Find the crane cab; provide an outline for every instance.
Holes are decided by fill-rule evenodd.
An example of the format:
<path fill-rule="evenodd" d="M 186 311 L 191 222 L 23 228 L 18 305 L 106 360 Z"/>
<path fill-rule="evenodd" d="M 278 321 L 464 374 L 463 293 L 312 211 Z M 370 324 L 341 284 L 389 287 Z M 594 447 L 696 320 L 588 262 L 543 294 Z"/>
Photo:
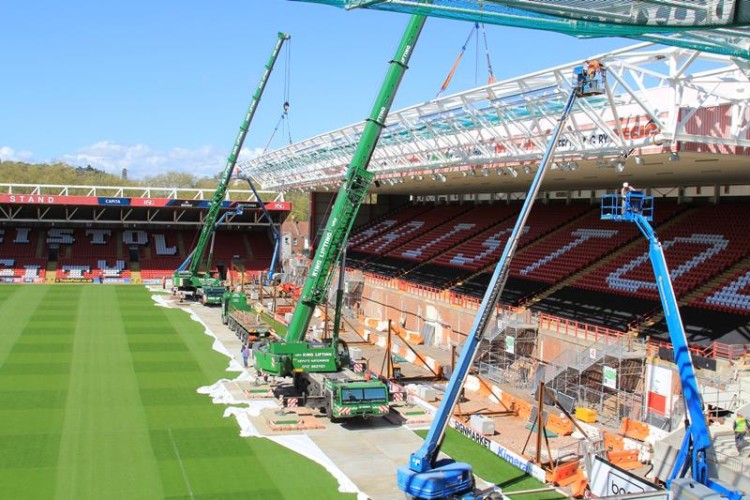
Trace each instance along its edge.
<path fill-rule="evenodd" d="M 574 68 L 574 79 L 573 83 L 577 97 L 585 97 L 605 94 L 606 90 L 606 73 L 604 69 L 598 61 L 591 61 L 584 65 L 578 66 Z"/>

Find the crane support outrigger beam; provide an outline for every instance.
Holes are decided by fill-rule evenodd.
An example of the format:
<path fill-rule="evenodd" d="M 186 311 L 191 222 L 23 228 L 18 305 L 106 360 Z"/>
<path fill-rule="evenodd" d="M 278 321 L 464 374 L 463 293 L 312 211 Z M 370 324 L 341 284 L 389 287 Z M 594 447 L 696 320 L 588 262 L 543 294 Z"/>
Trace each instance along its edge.
<path fill-rule="evenodd" d="M 174 272 L 174 285 L 183 290 L 195 291 L 206 286 L 221 288 L 217 296 L 220 300 L 223 290 L 218 280 L 214 280 L 210 274 L 210 260 L 204 276 L 199 273 L 205 252 L 216 226 L 224 199 L 241 150 L 257 108 L 284 42 L 290 39 L 290 35 L 280 32 L 270 58 L 267 63 L 259 84 L 253 96 L 239 130 L 226 164 L 220 178 L 219 184 L 210 201 L 208 210 L 196 245 L 186 259 Z"/>
<path fill-rule="evenodd" d="M 578 77 L 556 126 L 548 142 L 547 148 L 529 189 L 515 225 L 498 262 L 471 329 L 466 339 L 460 356 L 422 447 L 411 455 L 409 465 L 398 468 L 397 479 L 399 488 L 409 496 L 428 499 L 442 498 L 471 493 L 474 487 L 474 479 L 471 466 L 465 463 L 437 460 L 446 430 L 479 346 L 495 310 L 509 275 L 511 260 L 515 253 L 526 222 L 537 196 L 541 183 L 553 157 L 559 138 L 577 97 L 592 94 L 601 94 L 604 90 L 603 73 L 597 75 L 598 80 L 585 81 L 584 68 L 576 69 Z"/>

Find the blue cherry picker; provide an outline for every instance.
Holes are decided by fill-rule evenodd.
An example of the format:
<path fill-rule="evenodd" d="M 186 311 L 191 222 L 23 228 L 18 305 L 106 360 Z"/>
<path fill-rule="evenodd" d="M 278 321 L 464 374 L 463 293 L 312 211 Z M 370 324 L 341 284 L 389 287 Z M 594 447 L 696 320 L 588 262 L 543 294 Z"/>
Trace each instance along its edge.
<path fill-rule="evenodd" d="M 675 494 L 675 498 L 679 497 L 677 491 L 683 488 L 686 481 L 694 481 L 689 486 L 691 490 L 703 489 L 702 495 L 716 493 L 731 500 L 738 500 L 744 497 L 741 492 L 734 491 L 716 480 L 709 477 L 709 469 L 707 454 L 712 445 L 710 433 L 702 410 L 703 404 L 685 332 L 662 246 L 653 228 L 650 223 L 653 219 L 653 197 L 632 189 L 625 184 L 622 194 L 605 195 L 602 199 L 601 210 L 601 219 L 619 222 L 634 222 L 649 242 L 649 256 L 653 269 L 658 292 L 661 300 L 682 388 L 683 400 L 686 408 L 685 435 L 666 485 Z M 688 469 L 692 472 L 689 479 L 685 477 Z"/>
<path fill-rule="evenodd" d="M 173 284 L 178 290 L 190 293 L 201 300 L 205 304 L 220 304 L 226 290 L 219 277 L 211 274 L 211 260 L 213 256 L 213 237 L 219 222 L 219 216 L 225 196 L 249 127 L 252 121 L 270 75 L 285 41 L 289 40 L 289 35 L 282 33 L 278 33 L 278 37 L 270 58 L 266 66 L 258 86 L 253 96 L 220 179 L 219 184 L 210 202 L 196 246 L 173 274 Z M 210 250 L 205 261 L 203 257 L 211 240 Z M 202 267 L 206 270 L 201 272 Z"/>
<path fill-rule="evenodd" d="M 467 375 L 508 276 L 511 260 L 561 131 L 577 97 L 602 94 L 606 84 L 603 70 L 598 68 L 594 74 L 584 67 L 576 67 L 575 72 L 577 82 L 554 131 L 513 230 L 504 249 L 438 410 L 422 447 L 410 457 L 410 463 L 397 469 L 397 484 L 408 496 L 427 499 L 458 497 L 475 498 L 474 489 L 475 483 L 471 466 L 450 459 L 438 460 L 443 438 Z M 707 450 L 711 447 L 710 435 L 702 410 L 702 402 L 685 334 L 661 245 L 649 223 L 653 216 L 652 198 L 636 192 L 628 192 L 624 195 L 607 195 L 602 202 L 602 219 L 635 222 L 650 242 L 649 252 L 670 335 L 673 345 L 687 409 L 686 434 L 667 483 L 668 489 L 676 491 L 685 486 L 685 475 L 690 468 L 692 482 L 688 487 L 695 491 L 696 483 L 707 490 L 707 494 L 714 492 L 732 500 L 743 499 L 742 493 L 731 489 L 708 476 Z"/>
<path fill-rule="evenodd" d="M 576 99 L 605 93 L 606 82 L 604 69 L 600 67 L 591 72 L 589 67 L 579 66 L 574 69 L 573 87 L 557 124 L 548 142 L 547 147 L 530 187 L 515 225 L 494 272 L 460 356 L 422 447 L 411 455 L 409 464 L 398 469 L 397 474 L 398 486 L 407 496 L 424 499 L 452 498 L 456 497 L 475 498 L 474 490 L 475 482 L 471 465 L 449 459 L 438 459 L 446 430 L 479 346 L 492 317 L 507 280 L 511 263 L 526 222 L 539 190 L 541 183 L 553 156 L 560 136 Z"/>

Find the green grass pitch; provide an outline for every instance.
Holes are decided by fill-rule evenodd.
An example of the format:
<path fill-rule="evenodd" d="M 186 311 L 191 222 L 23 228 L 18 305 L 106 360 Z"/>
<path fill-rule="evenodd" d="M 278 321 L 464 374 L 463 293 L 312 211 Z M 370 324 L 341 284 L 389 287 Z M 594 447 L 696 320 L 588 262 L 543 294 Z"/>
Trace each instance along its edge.
<path fill-rule="evenodd" d="M 495 454 L 454 430 L 449 428 L 446 433 L 441 450 L 457 461 L 470 463 L 475 474 L 486 481 L 491 482 L 499 486 L 503 492 L 508 493 L 544 488 L 544 484 L 505 461 L 499 458 Z M 565 497 L 554 491 L 525 494 L 517 498 L 525 500 L 543 500 L 560 499 Z M 421 430 L 416 433 L 423 438 L 427 435 L 427 430 Z"/>
<path fill-rule="evenodd" d="M 183 311 L 156 307 L 144 287 L 98 285 L 8 285 L 0 287 L 0 498 L 123 499 L 354 498 L 337 492 L 337 483 L 321 466 L 268 440 L 257 438 L 240 438 L 236 421 L 222 417 L 224 408 L 211 403 L 210 399 L 194 390 L 226 376 L 227 358 L 211 350 L 212 340 Z"/>

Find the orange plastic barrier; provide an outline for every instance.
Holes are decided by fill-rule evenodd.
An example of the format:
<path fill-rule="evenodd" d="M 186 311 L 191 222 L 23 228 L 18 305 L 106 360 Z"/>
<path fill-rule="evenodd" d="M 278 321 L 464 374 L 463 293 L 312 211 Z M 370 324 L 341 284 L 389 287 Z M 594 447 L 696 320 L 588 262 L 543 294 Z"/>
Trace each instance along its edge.
<path fill-rule="evenodd" d="M 424 344 L 424 338 L 419 332 L 411 331 L 406 331 L 405 340 L 409 343 L 413 345 L 420 345 Z"/>
<path fill-rule="evenodd" d="M 648 425 L 639 421 L 630 419 L 626 417 L 622 419 L 622 420 L 619 432 L 623 436 L 641 441 L 645 441 L 648 436 L 650 431 Z"/>
<path fill-rule="evenodd" d="M 574 429 L 574 425 L 569 419 L 550 413 L 547 421 L 546 426 L 548 430 L 562 436 L 567 436 L 573 433 Z"/>
<path fill-rule="evenodd" d="M 532 406 L 531 404 L 504 391 L 501 396 L 501 401 L 504 406 L 515 411 L 517 416 L 525 420 L 529 420 L 532 410 Z"/>
<path fill-rule="evenodd" d="M 575 477 L 579 471 L 579 460 L 574 461 L 565 463 L 557 466 L 552 470 L 547 472 L 547 481 L 559 486 L 566 486 L 576 480 Z"/>
<path fill-rule="evenodd" d="M 571 479 L 569 484 L 571 489 L 572 496 L 575 498 L 584 498 L 586 494 L 586 489 L 588 482 L 585 473 L 579 469 L 575 475 Z"/>
<path fill-rule="evenodd" d="M 532 412 L 532 405 L 525 401 L 516 398 L 516 407 L 518 414 L 518 416 L 527 421 L 530 417 Z"/>
<path fill-rule="evenodd" d="M 609 433 L 604 433 L 604 443 L 606 451 L 619 451 L 624 450 L 624 443 L 623 438 L 615 434 Z"/>
<path fill-rule="evenodd" d="M 626 470 L 632 470 L 640 467 L 644 464 L 638 461 L 638 450 L 621 450 L 619 451 L 612 451 L 608 452 L 608 460 L 612 463 Z"/>

